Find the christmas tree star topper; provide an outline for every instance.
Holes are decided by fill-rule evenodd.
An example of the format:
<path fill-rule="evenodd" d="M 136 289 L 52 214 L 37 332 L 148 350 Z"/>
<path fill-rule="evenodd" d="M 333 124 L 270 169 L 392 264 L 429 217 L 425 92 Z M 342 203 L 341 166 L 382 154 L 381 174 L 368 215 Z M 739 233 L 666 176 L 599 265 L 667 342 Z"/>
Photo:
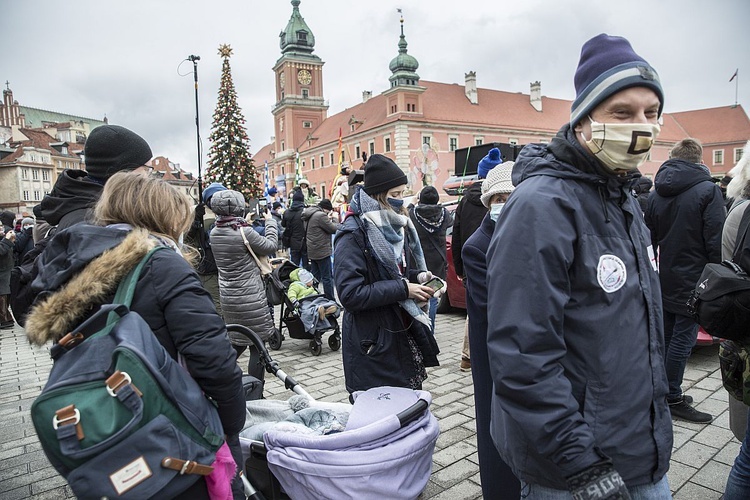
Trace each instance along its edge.
<path fill-rule="evenodd" d="M 232 49 L 230 45 L 228 44 L 222 44 L 219 48 L 219 55 L 226 58 L 230 57 L 232 54 Z"/>

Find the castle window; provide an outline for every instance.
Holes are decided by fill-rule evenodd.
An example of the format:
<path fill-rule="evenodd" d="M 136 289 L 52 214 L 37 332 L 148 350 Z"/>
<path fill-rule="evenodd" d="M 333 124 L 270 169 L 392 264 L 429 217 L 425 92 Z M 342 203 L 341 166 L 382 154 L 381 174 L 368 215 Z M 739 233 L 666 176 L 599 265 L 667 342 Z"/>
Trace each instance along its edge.
<path fill-rule="evenodd" d="M 303 121 L 303 128 L 312 128 L 312 122 L 310 121 Z"/>
<path fill-rule="evenodd" d="M 309 89 L 302 89 L 302 97 L 305 99 L 309 98 Z"/>
<path fill-rule="evenodd" d="M 716 165 L 720 165 L 724 163 L 723 158 L 723 149 L 721 150 L 714 150 L 713 153 L 713 163 Z"/>
<path fill-rule="evenodd" d="M 390 137 L 385 137 L 384 140 L 384 151 L 386 152 L 390 152 L 391 150 L 391 142 Z"/>
<path fill-rule="evenodd" d="M 449 137 L 449 151 L 454 151 L 459 148 L 458 147 L 458 137 Z"/>

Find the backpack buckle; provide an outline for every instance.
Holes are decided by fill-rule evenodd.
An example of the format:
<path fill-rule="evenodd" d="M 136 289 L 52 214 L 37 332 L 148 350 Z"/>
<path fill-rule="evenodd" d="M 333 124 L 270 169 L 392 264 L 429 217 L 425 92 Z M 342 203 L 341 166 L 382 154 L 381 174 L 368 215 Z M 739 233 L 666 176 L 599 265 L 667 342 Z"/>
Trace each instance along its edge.
<path fill-rule="evenodd" d="M 111 397 L 117 397 L 117 392 L 123 387 L 127 385 L 131 385 L 135 393 L 140 397 L 142 394 L 134 384 L 132 384 L 132 379 L 127 373 L 117 370 L 105 381 L 107 391 Z"/>
<path fill-rule="evenodd" d="M 65 348 L 67 350 L 72 348 L 76 346 L 82 342 L 85 338 L 83 334 L 79 332 L 69 332 L 58 341 L 58 344 Z"/>
<path fill-rule="evenodd" d="M 56 411 L 53 417 L 52 425 L 54 430 L 58 430 L 59 426 L 73 425 L 75 426 L 76 436 L 79 441 L 84 439 L 84 436 L 82 428 L 80 424 L 80 411 L 72 404 Z"/>

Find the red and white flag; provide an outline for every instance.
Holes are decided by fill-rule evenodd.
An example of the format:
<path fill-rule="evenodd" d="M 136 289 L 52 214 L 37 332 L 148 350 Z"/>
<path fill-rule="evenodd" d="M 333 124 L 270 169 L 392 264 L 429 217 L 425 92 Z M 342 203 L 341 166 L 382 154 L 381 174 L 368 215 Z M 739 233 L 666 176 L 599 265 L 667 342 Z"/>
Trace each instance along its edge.
<path fill-rule="evenodd" d="M 737 69 L 732 76 L 729 81 L 730 82 L 731 82 L 737 77 L 738 73 L 738 69 Z"/>

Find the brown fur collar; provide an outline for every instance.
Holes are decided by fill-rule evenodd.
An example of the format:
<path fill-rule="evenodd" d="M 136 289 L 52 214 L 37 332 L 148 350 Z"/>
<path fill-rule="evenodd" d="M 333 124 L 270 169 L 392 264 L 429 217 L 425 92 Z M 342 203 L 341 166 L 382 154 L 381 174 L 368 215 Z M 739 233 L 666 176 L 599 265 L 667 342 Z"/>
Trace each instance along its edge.
<path fill-rule="evenodd" d="M 40 346 L 49 341 L 56 341 L 78 324 L 92 307 L 101 304 L 114 293 L 120 282 L 127 274 L 157 243 L 153 238 L 149 238 L 148 231 L 141 229 L 134 229 L 120 244 L 106 251 L 92 261 L 78 274 L 67 282 L 64 286 L 42 301 L 35 304 L 28 315 L 25 327 L 29 342 Z"/>

